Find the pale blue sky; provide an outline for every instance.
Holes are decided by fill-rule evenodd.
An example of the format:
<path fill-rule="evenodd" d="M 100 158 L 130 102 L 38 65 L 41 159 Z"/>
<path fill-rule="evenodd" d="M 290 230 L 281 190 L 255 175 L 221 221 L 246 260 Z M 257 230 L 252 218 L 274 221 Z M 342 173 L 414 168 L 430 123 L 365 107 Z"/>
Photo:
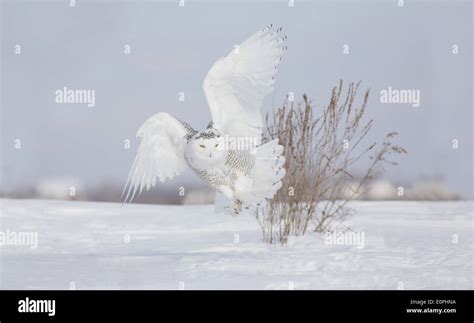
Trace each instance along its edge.
<path fill-rule="evenodd" d="M 411 183 L 422 177 L 443 177 L 451 189 L 472 199 L 473 162 L 472 47 L 472 1 L 406 1 L 403 8 L 397 7 L 397 1 L 297 1 L 294 7 L 289 8 L 286 1 L 233 1 L 223 4 L 216 1 L 187 1 L 184 8 L 179 8 L 176 1 L 78 1 L 73 9 L 65 1 L 2 1 L 2 188 L 31 184 L 48 177 L 76 177 L 89 187 L 105 180 L 124 181 L 136 151 L 135 132 L 148 117 L 160 111 L 170 112 L 201 130 L 211 118 L 202 90 L 202 80 L 213 62 L 260 28 L 271 23 L 283 26 L 288 38 L 288 51 L 277 73 L 275 94 L 266 101 L 264 111 L 281 103 L 288 92 L 293 91 L 298 99 L 306 92 L 320 108 L 327 103 L 331 89 L 342 77 L 346 82 L 362 80 L 362 89 L 371 88 L 368 110 L 376 124 L 367 143 L 381 139 L 385 133 L 396 131 L 401 134 L 396 141 L 409 151 L 397 167 L 388 167 L 386 176 L 396 183 Z M 90 109 L 84 105 L 63 105 L 54 103 L 54 91 L 65 86 L 74 89 L 96 89 L 96 106 Z M 390 87 L 421 90 L 421 107 L 380 103 L 380 90 Z M 171 185 L 197 180 L 189 171 Z M 13 146 L 16 138 L 22 139 L 22 150 L 15 150 Z M 133 142 L 130 150 L 123 149 L 123 141 L 128 138 Z M 131 44 L 131 55 L 123 55 L 124 44 Z M 455 151 L 451 148 L 452 139 L 458 139 L 460 148 Z M 14 55 L 15 44 L 22 45 L 22 54 Z M 186 102 L 178 102 L 179 91 L 185 92 Z M 343 55 L 343 44 L 349 44 L 350 55 Z M 459 45 L 459 55 L 452 55 L 453 44 Z"/>

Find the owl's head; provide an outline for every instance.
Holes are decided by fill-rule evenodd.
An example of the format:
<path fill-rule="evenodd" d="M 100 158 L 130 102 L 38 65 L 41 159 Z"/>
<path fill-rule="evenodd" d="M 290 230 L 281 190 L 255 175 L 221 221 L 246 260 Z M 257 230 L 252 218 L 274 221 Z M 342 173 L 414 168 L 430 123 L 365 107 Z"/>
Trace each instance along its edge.
<path fill-rule="evenodd" d="M 209 128 L 196 134 L 189 139 L 186 149 L 186 155 L 201 167 L 211 167 L 223 163 L 225 159 L 226 154 L 224 137 L 217 129 Z"/>

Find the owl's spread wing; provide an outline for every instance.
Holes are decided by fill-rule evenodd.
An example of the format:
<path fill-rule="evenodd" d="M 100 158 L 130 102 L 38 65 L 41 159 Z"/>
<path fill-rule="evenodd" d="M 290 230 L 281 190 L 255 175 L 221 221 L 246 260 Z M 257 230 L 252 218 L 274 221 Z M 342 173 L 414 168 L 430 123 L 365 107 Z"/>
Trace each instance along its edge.
<path fill-rule="evenodd" d="M 186 166 L 184 155 L 185 148 L 189 137 L 196 132 L 186 123 L 181 121 L 166 113 L 158 113 L 147 120 L 140 128 L 137 133 L 137 138 L 140 142 L 139 148 L 132 167 L 128 176 L 122 195 L 127 191 L 126 197 L 124 202 L 132 200 L 137 192 L 141 193 L 144 188 L 148 189 L 156 184 L 157 179 L 162 182 L 173 177 L 183 171 Z"/>
<path fill-rule="evenodd" d="M 255 137 L 260 139 L 262 132 L 262 117 L 260 111 L 265 96 L 273 91 L 274 77 L 277 71 L 276 66 L 280 63 L 282 55 L 286 48 L 284 44 L 286 37 L 281 35 L 281 28 L 277 29 L 270 26 L 259 31 L 233 50 L 230 54 L 218 60 L 209 71 L 204 81 L 203 87 L 215 127 L 222 132 L 232 137 Z"/>

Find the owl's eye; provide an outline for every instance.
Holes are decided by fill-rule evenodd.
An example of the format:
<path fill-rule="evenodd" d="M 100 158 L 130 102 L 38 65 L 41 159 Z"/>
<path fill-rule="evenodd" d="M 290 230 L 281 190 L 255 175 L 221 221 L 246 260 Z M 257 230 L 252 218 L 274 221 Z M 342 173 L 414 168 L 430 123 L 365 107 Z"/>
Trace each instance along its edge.
<path fill-rule="evenodd" d="M 215 144 L 214 148 L 215 147 L 216 149 L 219 145 L 220 144 Z"/>
<path fill-rule="evenodd" d="M 201 145 L 203 144 L 199 145 L 201 148 L 205 148 L 205 145 Z"/>

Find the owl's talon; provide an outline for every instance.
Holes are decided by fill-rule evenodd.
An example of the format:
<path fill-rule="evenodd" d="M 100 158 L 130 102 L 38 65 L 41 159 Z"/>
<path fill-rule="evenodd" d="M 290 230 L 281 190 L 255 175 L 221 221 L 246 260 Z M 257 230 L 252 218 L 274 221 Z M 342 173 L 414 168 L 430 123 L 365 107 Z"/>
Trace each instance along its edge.
<path fill-rule="evenodd" d="M 242 201 L 238 199 L 237 198 L 234 202 L 232 215 L 235 216 L 239 215 L 241 211 L 242 207 Z"/>

